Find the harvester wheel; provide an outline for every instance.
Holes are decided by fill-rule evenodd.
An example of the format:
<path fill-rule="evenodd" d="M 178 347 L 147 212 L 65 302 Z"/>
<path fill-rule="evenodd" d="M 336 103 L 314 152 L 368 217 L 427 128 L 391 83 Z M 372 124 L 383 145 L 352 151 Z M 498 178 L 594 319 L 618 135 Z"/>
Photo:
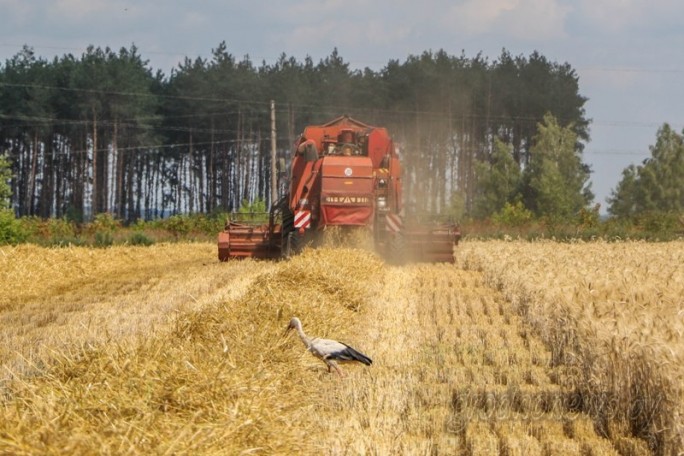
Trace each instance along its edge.
<path fill-rule="evenodd" d="M 292 251 L 292 242 L 291 238 L 294 234 L 294 215 L 288 206 L 289 196 L 288 194 L 279 201 L 280 209 L 282 216 L 282 230 L 281 253 L 282 258 L 288 258 L 296 252 Z"/>
<path fill-rule="evenodd" d="M 301 239 L 296 231 L 292 231 L 288 233 L 285 245 L 284 257 L 289 258 L 297 254 L 301 251 Z"/>

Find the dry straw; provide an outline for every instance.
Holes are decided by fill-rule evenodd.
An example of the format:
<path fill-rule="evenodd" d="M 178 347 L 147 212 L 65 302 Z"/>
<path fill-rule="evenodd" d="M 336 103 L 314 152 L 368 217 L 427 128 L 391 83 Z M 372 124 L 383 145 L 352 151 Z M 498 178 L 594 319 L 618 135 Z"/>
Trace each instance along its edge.
<path fill-rule="evenodd" d="M 299 257 L 271 272 L 268 264 L 242 296 L 180 315 L 171 331 L 144 338 L 137 344 L 110 343 L 58 353 L 42 376 L 30 378 L 15 377 L 0 416 L 0 453 L 25 454 L 234 454 L 245 451 L 266 454 L 312 452 L 310 439 L 306 439 L 311 407 L 306 398 L 326 374 L 302 357 L 299 363 L 293 363 L 288 339 L 281 337 L 287 321 L 294 314 L 299 315 L 311 330 L 324 334 L 334 328 L 345 328 L 362 306 L 370 277 L 382 282 L 381 262 L 364 253 L 338 251 L 333 255 L 321 249 Z"/>
<path fill-rule="evenodd" d="M 491 261 L 502 261 L 510 266 L 515 255 L 499 244 L 463 243 L 458 260 L 482 273 L 448 265 L 387 266 L 369 251 L 323 247 L 282 262 L 244 261 L 216 262 L 214 245 L 156 246 L 138 256 L 138 250 L 109 250 L 111 266 L 87 263 L 120 278 L 105 282 L 64 280 L 73 285 L 55 295 L 6 294 L 15 305 L 38 318 L 40 306 L 54 306 L 70 330 L 65 340 L 50 339 L 59 326 L 50 321 L 30 339 L 21 339 L 21 322 L 13 319 L 17 334 L 7 339 L 22 350 L 22 343 L 45 336 L 47 350 L 35 370 L 12 375 L 0 407 L 0 454 L 540 454 L 649 455 L 647 444 L 622 426 L 621 418 L 601 420 L 595 408 L 577 400 L 591 397 L 579 364 L 591 346 L 604 347 L 600 328 L 591 333 L 579 323 L 581 314 L 568 305 L 539 306 L 546 296 L 501 271 L 501 281 L 493 281 Z M 347 366 L 345 379 L 327 372 L 325 365 L 305 351 L 297 336 L 283 334 L 290 317 L 300 317 L 308 334 L 346 341 L 375 359 L 372 366 Z M 112 328 L 130 318 L 138 323 L 108 338 L 87 330 L 81 337 L 75 329 L 89 314 L 98 316 L 96 327 Z M 522 258 L 515 267 L 538 282 L 553 275 L 547 262 L 536 277 Z M 598 363 L 590 372 L 600 381 L 622 382 L 620 376 L 604 377 Z M 74 302 L 84 305 L 75 319 L 65 318 Z M 562 283 L 558 289 L 573 296 L 573 284 Z M 58 251 L 35 253 L 53 255 L 53 265 L 60 267 Z M 153 307 L 159 299 L 171 302 L 166 308 Z M 582 253 L 568 261 L 580 268 Z M 64 250 L 63 257 L 72 261 L 77 254 Z M 537 244 L 547 261 L 553 254 Z M 113 306 L 117 309 L 106 318 L 103 310 Z M 101 252 L 77 251 L 86 258 Z M 563 320 L 562 328 L 543 324 Z M 53 277 L 49 267 L 40 274 Z"/>
<path fill-rule="evenodd" d="M 216 247 L 212 244 L 158 244 L 153 247 L 115 247 L 104 249 L 74 247 L 49 249 L 30 245 L 0 248 L 0 362 L 5 368 L 0 373 L 0 384 L 10 373 L 22 374 L 52 358 L 52 351 L 67 347 L 126 340 L 141 334 L 151 335 L 159 328 L 166 327 L 175 314 L 222 301 L 242 291 L 249 281 L 274 265 L 245 262 L 222 265 L 215 261 Z"/>
<path fill-rule="evenodd" d="M 598 429 L 610 438 L 622 454 L 641 454 L 645 451 L 634 437 L 645 439 L 660 454 L 676 454 L 684 449 L 684 428 L 680 417 L 684 411 L 683 368 L 684 345 L 681 337 L 684 332 L 684 242 L 653 244 L 640 242 L 559 244 L 554 242 L 468 242 L 459 250 L 459 262 L 463 267 L 482 271 L 488 284 L 501 290 L 517 311 L 552 350 L 551 365 L 569 367 L 558 379 L 560 384 L 577 392 L 580 410 L 590 413 Z"/>

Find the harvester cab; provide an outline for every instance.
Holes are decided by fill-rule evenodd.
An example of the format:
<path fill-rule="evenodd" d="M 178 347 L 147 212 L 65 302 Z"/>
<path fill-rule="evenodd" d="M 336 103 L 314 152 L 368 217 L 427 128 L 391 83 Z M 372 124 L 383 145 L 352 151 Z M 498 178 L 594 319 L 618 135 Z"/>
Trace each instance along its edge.
<path fill-rule="evenodd" d="M 271 209 L 268 223 L 249 223 L 230 221 L 219 235 L 219 259 L 248 257 L 265 258 L 287 257 L 296 253 L 306 244 L 315 243 L 325 227 L 364 227 L 372 232 L 376 250 L 390 260 L 397 262 L 408 260 L 439 262 L 454 262 L 453 250 L 460 238 L 458 227 L 453 225 L 405 224 L 402 216 L 401 169 L 399 158 L 391 138 L 385 128 L 369 126 L 345 115 L 323 125 L 307 126 L 295 144 L 290 171 L 289 191 Z"/>

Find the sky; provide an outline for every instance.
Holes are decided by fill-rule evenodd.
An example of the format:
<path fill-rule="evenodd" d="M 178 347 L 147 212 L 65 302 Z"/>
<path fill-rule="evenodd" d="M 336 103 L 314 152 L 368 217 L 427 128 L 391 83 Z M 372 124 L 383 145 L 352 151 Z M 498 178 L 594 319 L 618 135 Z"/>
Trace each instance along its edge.
<path fill-rule="evenodd" d="M 591 186 L 603 214 L 607 209 L 606 201 L 627 166 L 641 164 L 650 154 L 658 129 L 666 122 L 678 132 L 684 129 L 684 2 L 680 0 L 275 0 L 0 0 L 0 63 L 15 55 L 24 44 L 33 48 L 37 56 L 48 59 L 70 53 L 79 56 L 90 45 L 117 49 L 134 44 L 152 69 L 169 74 L 186 57 L 211 57 L 211 51 L 225 40 L 229 52 L 239 59 L 247 55 L 255 65 L 273 62 L 283 53 L 301 61 L 308 56 L 316 63 L 336 50 L 352 69 L 381 69 L 391 60 L 405 61 L 408 56 L 442 49 L 451 55 L 473 57 L 479 53 L 494 62 L 505 48 L 514 56 L 528 56 L 535 50 L 554 62 L 571 64 L 579 76 L 579 93 L 589 99 L 585 105 L 586 117 L 592 120 L 583 160 L 592 167 Z"/>

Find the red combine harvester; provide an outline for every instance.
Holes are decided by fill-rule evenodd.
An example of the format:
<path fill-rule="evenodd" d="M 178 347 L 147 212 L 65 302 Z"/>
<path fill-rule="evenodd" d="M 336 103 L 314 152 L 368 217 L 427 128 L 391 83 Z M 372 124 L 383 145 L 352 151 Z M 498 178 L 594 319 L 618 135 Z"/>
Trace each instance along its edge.
<path fill-rule="evenodd" d="M 295 144 L 291 167 L 289 192 L 271 207 L 268 223 L 256 224 L 237 220 L 229 221 L 218 237 L 218 256 L 221 261 L 243 257 L 266 258 L 288 257 L 298 252 L 304 246 L 315 242 L 326 226 L 363 227 L 372 229 L 376 250 L 391 262 L 402 262 L 408 260 L 435 262 L 454 262 L 453 249 L 461 237 L 457 225 L 406 225 L 402 219 L 401 166 L 393 142 L 385 128 L 372 127 L 345 115 L 323 125 L 307 126 Z"/>

